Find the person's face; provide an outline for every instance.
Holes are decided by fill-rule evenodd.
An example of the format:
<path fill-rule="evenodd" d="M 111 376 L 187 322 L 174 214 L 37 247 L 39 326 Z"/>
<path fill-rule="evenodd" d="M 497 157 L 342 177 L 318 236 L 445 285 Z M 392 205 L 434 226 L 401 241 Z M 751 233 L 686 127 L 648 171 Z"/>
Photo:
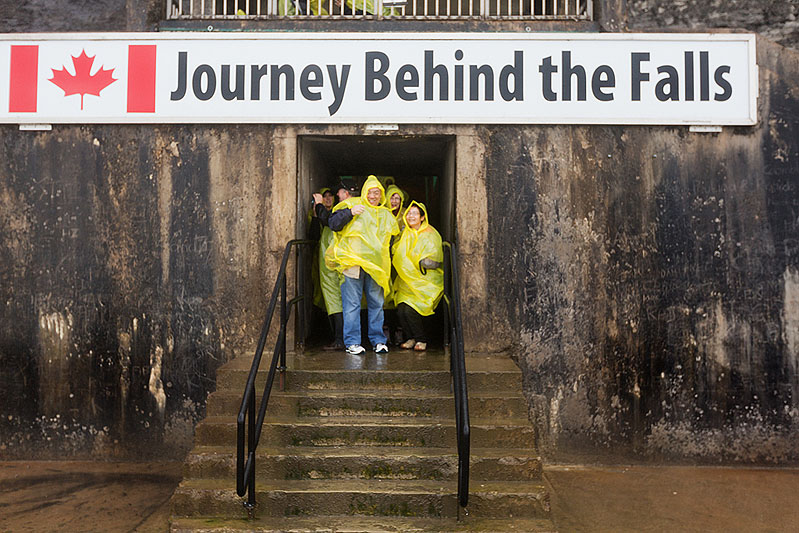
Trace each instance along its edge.
<path fill-rule="evenodd" d="M 343 201 L 347 199 L 351 196 L 349 191 L 348 190 L 344 188 L 340 188 L 337 192 L 338 197 L 339 201 Z"/>
<path fill-rule="evenodd" d="M 334 198 L 333 193 L 329 191 L 326 191 L 323 195 L 323 200 L 322 202 L 324 206 L 328 209 L 332 208 Z"/>
<path fill-rule="evenodd" d="M 406 219 L 409 225 L 413 229 L 418 229 L 420 226 L 423 218 L 418 207 L 414 206 L 408 210 L 406 215 Z"/>
<path fill-rule="evenodd" d="M 392 211 L 396 209 L 400 206 L 401 202 L 401 198 L 399 194 L 398 193 L 394 193 L 390 198 L 390 203 Z"/>
<path fill-rule="evenodd" d="M 375 206 L 379 205 L 381 194 L 380 189 L 375 187 L 368 190 L 367 195 L 367 200 L 371 206 Z"/>

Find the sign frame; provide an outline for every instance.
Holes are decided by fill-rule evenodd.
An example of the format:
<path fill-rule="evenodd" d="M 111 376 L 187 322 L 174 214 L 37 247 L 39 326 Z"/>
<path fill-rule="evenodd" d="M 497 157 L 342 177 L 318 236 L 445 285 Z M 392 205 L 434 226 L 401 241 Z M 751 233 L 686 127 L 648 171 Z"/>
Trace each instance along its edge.
<path fill-rule="evenodd" d="M 672 126 L 676 125 L 749 126 L 758 124 L 759 71 L 756 59 L 756 35 L 749 33 L 461 33 L 402 33 L 282 32 L 154 32 L 150 33 L 83 33 L 61 34 L 43 33 L 21 34 L 0 34 L 0 51 L 14 45 L 33 43 L 70 42 L 125 43 L 140 45 L 181 42 L 188 46 L 205 41 L 225 43 L 236 43 L 278 41 L 320 47 L 327 43 L 355 42 L 361 44 L 374 42 L 376 46 L 418 42 L 450 44 L 460 42 L 467 44 L 500 43 L 540 43 L 549 41 L 561 44 L 584 43 L 717 43 L 733 42 L 745 44 L 747 51 L 748 92 L 745 112 L 735 119 L 701 119 L 676 115 L 653 119 L 634 115 L 612 114 L 599 118 L 579 115 L 569 117 L 547 116 L 540 118 L 508 113 L 495 113 L 490 116 L 431 116 L 380 114 L 316 116 L 312 117 L 289 114 L 272 120 L 259 116 L 179 116 L 168 112 L 138 113 L 111 117 L 87 114 L 66 117 L 34 113 L 5 112 L 9 107 L 10 80 L 8 55 L 0 56 L 0 124 L 238 124 L 367 124 L 371 123 L 420 124 L 595 125 L 641 125 Z M 528 73 L 541 67 L 531 62 Z M 39 73 L 39 84 L 44 83 Z"/>

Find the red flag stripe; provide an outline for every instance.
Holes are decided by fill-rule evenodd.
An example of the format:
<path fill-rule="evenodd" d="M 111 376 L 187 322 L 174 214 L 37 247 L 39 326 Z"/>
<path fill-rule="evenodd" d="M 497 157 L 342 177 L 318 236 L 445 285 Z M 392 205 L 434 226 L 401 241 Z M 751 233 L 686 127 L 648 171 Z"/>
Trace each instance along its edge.
<path fill-rule="evenodd" d="M 130 45 L 128 61 L 128 82 L 127 113 L 155 113 L 156 60 L 156 45 Z"/>
<path fill-rule="evenodd" d="M 36 112 L 37 108 L 38 55 L 38 45 L 12 45 L 10 55 L 9 112 Z"/>

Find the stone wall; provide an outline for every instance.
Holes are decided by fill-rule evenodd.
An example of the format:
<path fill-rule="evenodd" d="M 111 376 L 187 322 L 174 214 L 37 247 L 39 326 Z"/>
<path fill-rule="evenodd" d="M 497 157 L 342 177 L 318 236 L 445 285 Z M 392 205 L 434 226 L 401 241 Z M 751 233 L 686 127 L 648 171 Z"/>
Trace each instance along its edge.
<path fill-rule="evenodd" d="M 293 235 L 290 224 L 272 219 L 273 186 L 293 190 L 294 183 L 272 183 L 272 129 L 255 126 L 200 127 L 58 126 L 51 132 L 20 132 L 13 125 L 0 128 L 0 189 L 0 302 L 0 453 L 48 454 L 50 441 L 59 453 L 135 454 L 136 450 L 150 454 L 154 445 L 176 453 L 189 446 L 195 420 L 203 414 L 206 395 L 215 388 L 215 370 L 237 350 L 252 347 L 262 320 L 263 306 L 284 242 Z"/>
<path fill-rule="evenodd" d="M 799 277 L 799 96 L 792 84 L 799 74 L 799 55 L 761 39 L 757 42 L 761 82 L 760 125 L 750 128 L 726 128 L 719 134 L 695 134 L 682 127 L 490 127 L 486 183 L 489 196 L 488 273 L 499 314 L 506 313 L 518 333 L 515 351 L 525 376 L 525 389 L 541 434 L 542 448 L 555 456 L 592 449 L 655 457 L 780 463 L 799 459 L 799 417 L 797 360 Z"/>
<path fill-rule="evenodd" d="M 629 456 L 780 463 L 796 460 L 799 375 L 799 106 L 797 53 L 759 38 L 760 122 L 755 128 L 725 128 L 721 134 L 693 134 L 681 127 L 402 127 L 401 134 L 455 134 L 458 154 L 456 192 L 469 346 L 479 350 L 511 348 L 524 372 L 526 391 L 543 450 L 552 455 L 613 450 Z M 0 455 L 181 453 L 188 445 L 220 364 L 253 343 L 283 244 L 296 233 L 296 130 L 269 126 L 57 126 L 50 132 L 22 132 L 12 125 L 0 127 L 0 345 Z M 757 31 L 788 46 L 796 46 L 796 2 L 601 0 L 597 6 L 602 29 L 639 31 L 729 28 Z M 47 2 L 0 2 L 0 32 L 149 31 L 160 22 L 161 1 Z M 359 129 L 321 126 L 305 130 L 317 134 L 363 134 Z"/>
<path fill-rule="evenodd" d="M 665 30 L 672 31 L 700 31 L 725 29 L 750 31 L 790 48 L 799 49 L 799 0 L 632 0 L 627 0 L 627 31 Z M 605 0 L 602 4 L 614 4 L 614 1 Z"/>
<path fill-rule="evenodd" d="M 165 2 L 161 0 L 79 0 L 61 1 L 33 0 L 0 0 L 0 32 L 17 33 L 59 32 L 102 32 L 125 31 L 151 31 L 156 28 L 165 10 Z"/>

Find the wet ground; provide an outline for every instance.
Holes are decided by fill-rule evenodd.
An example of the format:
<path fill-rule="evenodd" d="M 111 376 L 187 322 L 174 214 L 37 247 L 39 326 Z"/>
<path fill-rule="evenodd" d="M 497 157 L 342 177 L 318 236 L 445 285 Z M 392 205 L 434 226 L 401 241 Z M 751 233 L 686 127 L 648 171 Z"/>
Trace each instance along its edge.
<path fill-rule="evenodd" d="M 545 479 L 550 484 L 555 524 L 560 531 L 611 532 L 687 532 L 782 532 L 799 531 L 799 469 L 687 467 L 549 465 L 545 469 Z M 0 532 L 163 532 L 168 530 L 168 499 L 181 479 L 182 463 L 64 462 L 14 462 L 0 462 Z"/>
<path fill-rule="evenodd" d="M 70 462 L 15 461 L 0 463 L 0 533 L 33 532 L 135 532 L 152 533 L 168 531 L 169 508 L 168 500 L 182 477 L 182 464 L 174 462 L 135 463 L 127 462 Z"/>
<path fill-rule="evenodd" d="M 555 521 L 559 531 L 606 532 L 799 532 L 799 506 L 796 501 L 799 490 L 799 469 L 775 469 L 757 468 L 616 466 L 610 467 L 553 465 L 545 468 L 544 476 L 550 485 Z"/>

